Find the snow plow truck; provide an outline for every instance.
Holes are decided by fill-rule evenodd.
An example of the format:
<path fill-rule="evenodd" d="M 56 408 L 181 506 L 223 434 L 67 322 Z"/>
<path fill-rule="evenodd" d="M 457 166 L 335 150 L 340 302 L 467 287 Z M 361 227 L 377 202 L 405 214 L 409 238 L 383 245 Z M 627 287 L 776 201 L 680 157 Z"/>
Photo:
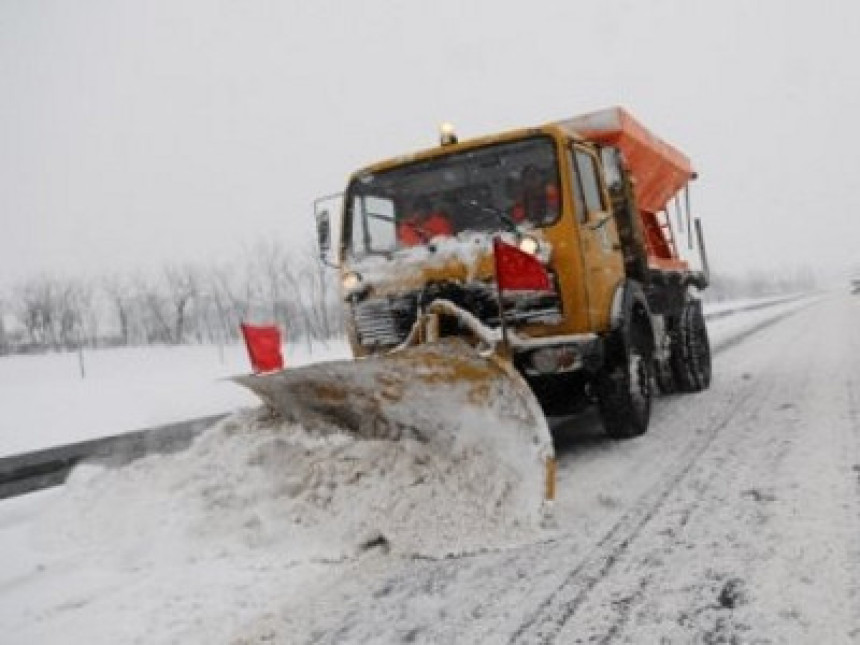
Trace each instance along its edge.
<path fill-rule="evenodd" d="M 406 433 L 455 448 L 464 434 L 485 433 L 511 458 L 525 446 L 542 477 L 544 499 L 554 496 L 554 465 L 552 443 L 545 416 L 567 414 L 596 403 L 607 435 L 618 440 L 646 433 L 654 392 L 695 392 L 708 387 L 711 376 L 710 347 L 698 291 L 708 286 L 708 268 L 700 222 L 690 214 L 689 185 L 696 175 L 687 156 L 650 133 L 624 109 L 613 108 L 544 125 L 460 142 L 451 127 L 443 124 L 440 146 L 368 166 L 351 175 L 345 193 L 318 199 L 314 205 L 322 259 L 338 268 L 348 335 L 356 359 L 238 378 L 287 419 L 328 424 L 364 437 L 396 439 Z"/>

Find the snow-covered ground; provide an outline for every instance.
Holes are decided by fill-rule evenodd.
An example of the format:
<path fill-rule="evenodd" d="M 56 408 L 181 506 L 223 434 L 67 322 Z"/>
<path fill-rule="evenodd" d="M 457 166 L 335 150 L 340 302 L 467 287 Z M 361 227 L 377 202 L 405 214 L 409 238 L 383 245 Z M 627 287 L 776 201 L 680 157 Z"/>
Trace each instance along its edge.
<path fill-rule="evenodd" d="M 81 378 L 77 353 L 0 357 L 0 456 L 131 431 L 208 415 L 228 412 L 258 403 L 255 396 L 225 378 L 249 372 L 249 362 L 244 345 L 229 345 L 222 348 L 211 346 L 161 346 L 94 350 L 84 352 L 85 378 Z M 344 339 L 308 348 L 305 344 L 284 346 L 286 366 L 300 366 L 309 362 L 348 357 L 351 351 Z"/>
<path fill-rule="evenodd" d="M 85 378 L 81 377 L 78 354 L 72 353 L 2 357 L 0 363 L 0 457 L 214 414 L 226 413 L 257 404 L 255 396 L 225 378 L 250 371 L 247 355 L 243 345 L 222 346 L 163 346 L 105 349 L 84 352 Z M 350 357 L 350 348 L 344 339 L 309 347 L 305 344 L 285 345 L 284 350 L 286 365 L 292 366 Z M 723 330 L 749 324 L 750 314 L 723 319 L 711 325 L 713 334 L 718 340 Z M 719 313 L 768 301 L 764 299 L 706 304 L 706 311 Z M 760 311 L 758 315 L 765 318 L 782 309 L 775 307 Z"/>
<path fill-rule="evenodd" d="M 704 302 L 704 310 L 710 317 L 715 318 L 728 314 L 733 314 L 736 312 L 779 304 L 779 303 L 788 302 L 799 297 L 803 297 L 803 294 L 792 294 L 788 295 L 780 295 L 757 298 L 750 298 L 736 299 L 727 301 L 709 302 Z"/>
<path fill-rule="evenodd" d="M 860 421 L 859 300 L 834 296 L 817 302 L 797 302 L 717 320 L 709 326 L 716 353 L 714 386 L 708 392 L 659 398 L 649 434 L 631 441 L 614 443 L 603 438 L 593 413 L 554 422 L 558 436 L 559 478 L 555 528 L 528 527 L 508 535 L 492 522 L 508 513 L 505 526 L 515 526 L 520 505 L 508 495 L 518 473 L 485 471 L 482 477 L 446 488 L 447 475 L 420 446 L 357 446 L 312 436 L 300 428 L 278 428 L 249 412 L 204 434 L 188 452 L 144 459 L 119 470 L 79 469 L 65 487 L 0 503 L 0 626 L 4 643 L 251 642 L 650 642 L 749 642 L 848 642 L 859 638 L 860 549 L 853 543 L 860 527 Z M 429 481 L 439 490 L 418 541 L 376 530 L 413 499 L 409 484 Z M 433 539 L 434 516 L 448 512 L 448 521 L 463 517 L 462 535 L 486 536 L 486 551 L 439 559 L 422 546 Z M 217 365 L 208 378 L 242 370 Z M 463 473 L 492 465 L 463 463 Z M 223 411 L 201 405 L 196 414 Z"/>

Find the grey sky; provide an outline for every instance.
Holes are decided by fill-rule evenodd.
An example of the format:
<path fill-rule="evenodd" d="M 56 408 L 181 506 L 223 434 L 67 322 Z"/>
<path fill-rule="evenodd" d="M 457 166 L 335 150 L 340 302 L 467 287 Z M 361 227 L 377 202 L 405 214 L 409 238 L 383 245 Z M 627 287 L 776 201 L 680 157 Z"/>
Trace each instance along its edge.
<path fill-rule="evenodd" d="M 353 167 L 435 144 L 438 122 L 451 119 L 463 137 L 554 120 L 609 105 L 623 104 L 651 129 L 689 154 L 701 175 L 694 191 L 694 207 L 705 223 L 713 265 L 728 271 L 806 263 L 838 268 L 860 259 L 860 199 L 858 195 L 860 94 L 860 5 L 854 2 L 622 2 L 410 2 L 240 1 L 4 0 L 0 3 L 0 285 L 40 271 L 88 275 L 238 254 L 259 237 L 278 237 L 299 249 L 313 236 L 309 205 L 315 196 L 340 189 Z"/>

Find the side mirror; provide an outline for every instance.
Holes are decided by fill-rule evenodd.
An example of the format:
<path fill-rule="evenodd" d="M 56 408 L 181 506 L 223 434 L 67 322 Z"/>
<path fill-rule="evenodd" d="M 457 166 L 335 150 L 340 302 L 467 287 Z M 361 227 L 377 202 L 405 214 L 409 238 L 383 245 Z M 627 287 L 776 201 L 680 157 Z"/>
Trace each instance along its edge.
<path fill-rule="evenodd" d="M 343 207 L 343 193 L 335 193 L 316 198 L 313 203 L 313 211 L 316 222 L 319 256 L 321 263 L 330 267 L 339 268 L 332 257 L 332 248 L 333 240 L 337 241 L 341 233 L 339 220 L 336 214 L 334 221 L 332 221 L 331 213 L 340 213 Z"/>
<path fill-rule="evenodd" d="M 621 151 L 613 146 L 602 146 L 600 150 L 601 161 L 603 166 L 605 181 L 610 194 L 614 196 L 623 190 L 624 164 Z"/>
<path fill-rule="evenodd" d="M 328 210 L 321 210 L 315 213 L 318 239 L 318 244 L 321 258 L 327 258 L 331 248 L 331 229 L 330 218 Z"/>

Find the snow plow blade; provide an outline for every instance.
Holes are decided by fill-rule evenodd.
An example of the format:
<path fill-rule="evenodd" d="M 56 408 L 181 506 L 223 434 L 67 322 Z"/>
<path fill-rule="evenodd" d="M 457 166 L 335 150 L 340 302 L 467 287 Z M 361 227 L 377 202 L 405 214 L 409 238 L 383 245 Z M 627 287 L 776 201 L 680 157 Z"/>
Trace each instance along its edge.
<path fill-rule="evenodd" d="M 554 497 L 555 469 L 553 446 L 547 423 L 539 404 L 526 383 L 510 363 L 495 354 L 483 355 L 461 339 L 447 338 L 440 341 L 399 350 L 385 355 L 353 360 L 322 363 L 260 375 L 236 376 L 233 380 L 250 389 L 285 420 L 300 424 L 310 431 L 325 434 L 341 432 L 370 440 L 397 440 L 409 438 L 428 444 L 456 458 L 468 458 L 474 451 L 489 452 L 503 464 L 523 473 L 521 493 L 535 500 L 551 501 Z"/>

